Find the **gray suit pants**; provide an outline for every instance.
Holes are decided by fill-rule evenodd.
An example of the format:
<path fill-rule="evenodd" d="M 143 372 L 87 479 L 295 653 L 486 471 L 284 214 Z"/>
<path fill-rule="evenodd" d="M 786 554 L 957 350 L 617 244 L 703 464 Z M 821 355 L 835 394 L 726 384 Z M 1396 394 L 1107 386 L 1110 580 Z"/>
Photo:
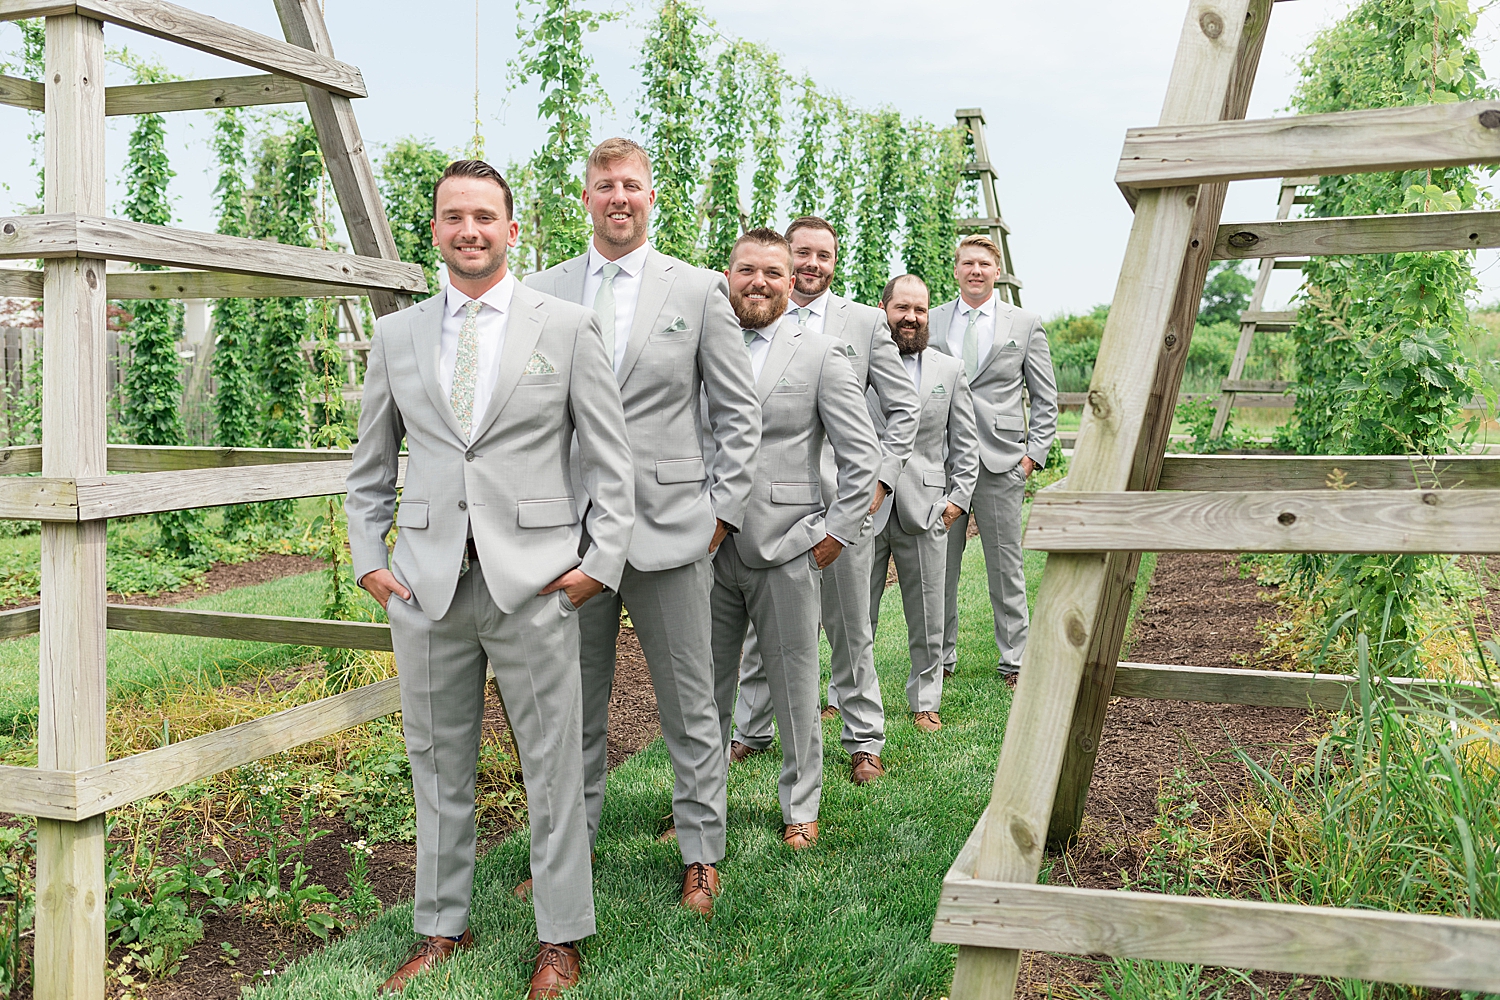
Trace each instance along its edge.
<path fill-rule="evenodd" d="M 770 569 L 754 569 L 743 564 L 731 534 L 719 548 L 714 563 L 715 582 L 712 593 L 713 651 L 722 751 L 727 759 L 730 737 L 731 714 L 747 630 L 752 623 L 757 630 L 765 679 L 781 736 L 783 765 L 778 794 L 785 824 L 815 821 L 818 817 L 822 780 L 822 733 L 819 704 L 818 608 L 823 571 L 817 569 L 810 551 Z"/>
<path fill-rule="evenodd" d="M 943 679 L 942 658 L 945 621 L 945 573 L 948 539 L 939 531 L 929 531 L 919 535 L 907 534 L 892 515 L 883 531 L 873 538 L 873 564 L 870 576 L 870 617 L 872 633 L 876 631 L 890 558 L 895 560 L 907 629 L 911 666 L 905 688 L 911 712 L 939 711 L 941 701 Z"/>
<path fill-rule="evenodd" d="M 862 751 L 880 755 L 885 741 L 883 703 L 874 662 L 869 600 L 869 576 L 874 558 L 869 533 L 856 545 L 845 548 L 835 562 L 825 570 L 821 606 L 821 620 L 831 648 L 828 704 L 839 709 L 843 721 L 841 743 L 850 754 Z M 772 704 L 755 631 L 744 649 L 739 698 L 735 708 L 736 739 L 759 750 L 769 745 L 772 738 Z"/>
<path fill-rule="evenodd" d="M 601 593 L 580 608 L 581 666 L 583 685 L 583 743 L 586 804 L 590 845 L 596 841 L 606 784 L 606 748 L 608 709 L 614 679 L 621 604 L 627 609 L 649 666 L 663 733 L 675 774 L 673 809 L 678 845 L 685 863 L 717 863 L 725 852 L 726 766 L 715 703 L 709 594 L 714 581 L 710 555 L 669 571 L 643 572 L 627 563 L 617 593 Z"/>
<path fill-rule="evenodd" d="M 1021 523 L 1025 478 L 1019 467 L 994 475 L 981 465 L 970 512 L 955 521 L 948 534 L 945 598 L 945 627 L 943 661 L 947 670 L 956 666 L 958 619 L 958 588 L 969 517 L 975 517 L 985 560 L 1001 674 L 1018 673 L 1028 634 L 1028 620 L 1021 543 Z"/>
<path fill-rule="evenodd" d="M 460 580 L 451 607 L 441 621 L 431 622 L 415 604 L 392 597 L 388 607 L 417 812 L 417 860 L 414 921 L 416 934 L 458 936 L 468 927 L 476 851 L 475 788 L 487 659 L 493 666 L 519 749 L 529 814 L 535 914 L 539 939 L 560 944 L 595 934 L 592 876 L 584 808 L 577 622 L 570 602 L 562 592 L 533 598 L 513 614 L 503 614 L 493 603 L 477 561 Z"/>

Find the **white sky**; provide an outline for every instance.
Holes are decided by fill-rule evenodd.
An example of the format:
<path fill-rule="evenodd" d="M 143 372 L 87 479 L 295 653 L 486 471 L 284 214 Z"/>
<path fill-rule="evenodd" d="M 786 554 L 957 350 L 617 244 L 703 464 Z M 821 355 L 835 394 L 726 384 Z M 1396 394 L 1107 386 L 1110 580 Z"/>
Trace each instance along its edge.
<path fill-rule="evenodd" d="M 1111 298 L 1132 216 L 1111 180 L 1126 127 L 1156 122 L 1185 8 L 1185 0 L 1092 0 L 1071 4 L 1016 0 L 977 4 L 970 0 L 817 0 L 772 0 L 736 5 L 710 0 L 705 4 L 722 31 L 777 48 L 790 72 L 809 72 L 821 87 L 864 107 L 887 106 L 945 123 L 957 107 L 983 107 L 1004 215 L 1012 228 L 1012 249 L 1026 305 L 1047 315 L 1065 309 L 1079 312 Z M 338 57 L 361 68 L 371 96 L 355 104 L 364 137 L 372 150 L 410 134 L 456 149 L 472 134 L 475 12 L 473 0 L 326 0 L 328 21 Z M 489 158 L 498 164 L 525 158 L 545 134 L 534 113 L 536 93 L 528 88 L 506 97 L 507 63 L 516 53 L 514 4 L 507 0 L 480 0 L 480 97 Z M 1300 0 L 1276 5 L 1249 117 L 1282 114 L 1296 80 L 1296 62 L 1314 33 L 1346 10 L 1349 0 Z M 596 137 L 636 132 L 632 114 L 640 95 L 635 64 L 648 6 L 615 4 L 622 18 L 589 39 L 615 111 L 595 122 Z M 175 203 L 181 227 L 211 231 L 213 171 L 207 113 L 182 113 L 169 120 Z M 35 200 L 27 115 L 17 109 L 0 106 L 0 215 Z M 254 72 L 178 46 L 109 26 L 106 43 L 160 58 L 178 75 L 201 78 Z M 195 9 L 281 37 L 271 0 L 186 0 Z M 1225 222 L 1273 217 L 1276 180 L 1233 184 L 1224 213 Z M 129 120 L 111 119 L 109 165 L 114 178 L 124 159 Z M 1500 267 L 1493 251 L 1480 257 L 1486 301 L 1500 296 Z M 1487 13 L 1480 27 L 1486 65 L 1496 69 L 1493 39 L 1500 35 L 1500 19 Z M 1266 306 L 1276 309 L 1295 288 L 1296 272 L 1279 272 Z M 0 24 L 0 52 L 18 44 L 15 26 Z M 116 183 L 109 194 L 113 212 L 124 195 Z M 128 82 L 115 66 L 109 83 Z"/>

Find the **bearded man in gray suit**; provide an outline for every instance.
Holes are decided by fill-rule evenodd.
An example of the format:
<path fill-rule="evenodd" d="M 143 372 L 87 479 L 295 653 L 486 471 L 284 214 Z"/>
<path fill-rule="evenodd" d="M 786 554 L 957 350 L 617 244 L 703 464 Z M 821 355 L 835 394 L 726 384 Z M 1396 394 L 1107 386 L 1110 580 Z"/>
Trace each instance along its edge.
<path fill-rule="evenodd" d="M 940 709 L 943 681 L 944 587 L 948 528 L 968 511 L 979 471 L 978 441 L 971 392 L 960 360 L 929 348 L 929 290 L 921 278 L 907 273 L 889 281 L 880 299 L 894 339 L 923 406 L 912 457 L 903 469 L 893 500 L 876 514 L 870 587 L 871 631 L 876 629 L 890 561 L 895 561 L 907 627 L 911 665 L 905 690 L 916 727 L 932 733 L 941 729 Z"/>
<path fill-rule="evenodd" d="M 584 811 L 577 608 L 622 579 L 634 519 L 631 459 L 621 406 L 594 313 L 519 285 L 506 269 L 506 251 L 518 238 L 510 189 L 501 175 L 482 160 L 450 163 L 434 189 L 433 238 L 450 270 L 446 292 L 376 323 L 346 504 L 355 577 L 387 611 L 400 682 L 403 721 L 418 814 L 414 928 L 423 940 L 381 991 L 390 993 L 473 941 L 469 917 L 475 856 L 475 783 L 488 659 L 507 705 L 528 796 L 539 947 L 529 996 L 552 996 L 579 980 L 577 940 L 595 933 L 589 849 Z M 385 548 L 396 500 L 398 456 L 404 439 L 410 454 L 405 488 L 394 519 L 399 531 L 393 557 Z M 574 458 L 591 506 L 581 523 L 570 466 Z"/>
<path fill-rule="evenodd" d="M 796 851 L 815 844 L 822 782 L 822 733 L 819 709 L 818 615 L 823 574 L 862 533 L 876 485 L 881 449 L 843 342 L 799 326 L 784 310 L 793 279 L 788 241 L 771 229 L 753 229 L 736 241 L 728 271 L 730 299 L 741 325 L 763 411 L 761 448 L 749 505 L 740 532 L 728 538 L 715 556 L 712 599 L 714 659 L 723 750 L 729 750 L 731 714 L 747 630 L 753 623 L 758 635 L 763 669 L 781 738 L 783 764 L 779 787 L 784 843 Z M 825 441 L 831 444 L 836 471 L 834 488 L 826 493 L 820 476 Z"/>
<path fill-rule="evenodd" d="M 713 555 L 727 534 L 742 527 L 761 430 L 761 415 L 748 359 L 722 274 L 697 268 L 656 251 L 646 240 L 654 198 L 649 157 L 639 145 L 623 138 L 602 142 L 588 158 L 583 201 L 594 223 L 590 251 L 526 279 L 529 286 L 591 307 L 599 314 L 614 372 L 634 459 L 636 525 L 620 587 L 581 610 L 585 790 L 590 844 L 596 841 L 605 791 L 607 727 L 622 603 L 628 611 L 651 672 L 664 737 L 675 772 L 673 807 L 677 842 L 686 866 L 682 887 L 682 904 L 708 916 L 720 887 L 716 865 L 725 852 L 726 767 L 714 698 L 709 601 Z M 706 460 L 699 437 L 706 428 L 711 444 Z"/>
<path fill-rule="evenodd" d="M 1027 638 L 1028 619 L 1021 545 L 1021 514 L 1026 478 L 1045 463 L 1055 435 L 1058 408 L 1056 385 L 1046 334 L 1038 315 L 1000 301 L 993 288 L 1001 266 L 1000 250 L 985 236 L 969 236 L 960 241 L 955 256 L 955 273 L 961 297 L 931 311 L 932 346 L 961 360 L 972 389 L 982 460 L 972 510 L 983 548 L 999 656 L 998 671 L 1008 684 L 1014 685 Z M 957 594 L 968 521 L 965 515 L 950 528 L 946 571 L 944 661 L 945 674 L 956 670 L 958 617 Z M 1028 423 L 1022 400 L 1023 386 L 1031 399 Z"/>
<path fill-rule="evenodd" d="M 829 288 L 837 266 L 838 234 L 826 220 L 809 216 L 792 221 L 786 232 L 794 260 L 795 282 L 785 311 L 804 327 L 840 341 L 863 389 L 868 387 L 872 417 L 878 417 L 881 448 L 876 493 L 869 514 L 882 511 L 912 451 L 921 406 L 894 344 L 883 311 L 834 295 Z M 831 670 L 826 718 L 842 715 L 842 744 L 851 757 L 850 779 L 861 785 L 885 773 L 880 757 L 885 742 L 884 711 L 873 654 L 868 585 L 872 546 L 862 544 L 846 554 L 823 576 L 822 623 L 831 647 Z M 767 747 L 772 737 L 770 696 L 762 670 L 757 638 L 753 636 L 746 649 L 736 714 L 735 760 Z M 832 451 L 825 448 L 821 477 L 826 495 L 833 495 L 835 471 Z"/>

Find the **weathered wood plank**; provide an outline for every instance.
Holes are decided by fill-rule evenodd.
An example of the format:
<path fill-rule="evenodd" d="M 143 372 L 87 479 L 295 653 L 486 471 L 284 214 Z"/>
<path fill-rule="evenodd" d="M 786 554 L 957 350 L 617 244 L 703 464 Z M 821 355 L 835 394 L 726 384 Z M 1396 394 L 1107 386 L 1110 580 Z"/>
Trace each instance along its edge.
<path fill-rule="evenodd" d="M 108 452 L 108 470 L 115 472 L 151 472 L 209 468 L 225 468 L 320 462 L 350 461 L 353 451 L 334 449 L 227 448 L 208 446 L 176 446 L 110 445 Z"/>
<path fill-rule="evenodd" d="M 0 765 L 0 813 L 71 822 L 77 820 L 77 781 L 75 772 L 5 765 Z"/>
<path fill-rule="evenodd" d="M 1500 554 L 1500 492 L 1489 490 L 1307 490 L 1250 492 L 1094 493 L 1047 491 L 1033 501 L 1024 542 L 1026 548 L 1049 552 L 1178 551 L 1409 553 Z M 1077 466 L 1073 466 L 1068 483 L 1076 488 Z"/>
<path fill-rule="evenodd" d="M 1267 380 L 1257 379 L 1227 378 L 1221 381 L 1220 392 L 1275 393 L 1282 393 L 1295 390 L 1295 383 L 1283 380 Z"/>
<path fill-rule="evenodd" d="M 9 639 L 34 634 L 40 630 L 40 610 L 37 605 L 0 612 L 0 639 Z"/>
<path fill-rule="evenodd" d="M 1213 250 L 1216 259 L 1272 258 L 1478 249 L 1500 246 L 1500 211 L 1467 211 L 1304 219 L 1220 225 Z"/>
<path fill-rule="evenodd" d="M 0 475 L 27 473 L 36 473 L 41 471 L 41 445 L 17 446 L 0 449 Z"/>
<path fill-rule="evenodd" d="M 1282 176 L 1294 171 L 1315 171 L 1321 175 L 1392 171 L 1500 162 L 1500 101 L 1476 101 L 1330 113 L 1245 121 L 1128 129 L 1116 177 L 1117 184 L 1135 189 L 1156 188 Z"/>
<path fill-rule="evenodd" d="M 296 747 L 400 710 L 399 680 L 392 678 L 178 743 L 96 766 L 78 775 L 78 815 L 94 816 L 130 803 Z"/>
<path fill-rule="evenodd" d="M 175 510 L 339 494 L 344 492 L 350 462 L 329 461 L 296 463 L 239 468 L 208 468 L 143 473 L 78 480 L 78 519 L 88 521 Z"/>
<path fill-rule="evenodd" d="M 388 651 L 392 649 L 389 625 L 384 624 L 284 617 L 112 604 L 107 609 L 108 628 L 115 630 L 324 647 Z"/>
<path fill-rule="evenodd" d="M 27 477 L 14 479 L 0 479 L 0 519 L 33 520 L 48 522 L 78 522 L 77 490 L 71 480 L 58 478 Z"/>
<path fill-rule="evenodd" d="M 1164 461 L 1159 490 L 1202 491 L 1326 490 L 1332 481 L 1338 481 L 1342 489 L 1500 489 L 1500 458 L 1489 456 L 1326 456 L 1168 455 Z"/>
<path fill-rule="evenodd" d="M 0 269 L 0 296 L 11 296 L 34 299 L 42 299 L 44 290 L 44 281 L 43 272 L 6 267 Z"/>
<path fill-rule="evenodd" d="M 106 276 L 110 298 L 127 300 L 209 298 L 266 298 L 348 296 L 352 290 L 348 285 L 211 271 L 177 271 L 116 272 Z M 363 288 L 354 288 L 355 292 L 364 292 Z"/>
<path fill-rule="evenodd" d="M 33 111 L 43 111 L 45 104 L 45 89 L 43 84 L 37 81 L 0 74 L 0 103 Z"/>
<path fill-rule="evenodd" d="M 330 286 L 355 290 L 383 288 L 406 292 L 426 290 L 426 280 L 419 267 L 401 262 L 220 235 L 187 231 L 99 217 L 62 213 L 0 218 L 0 259 L 61 259 L 81 256 L 313 281 Z"/>
<path fill-rule="evenodd" d="M 304 99 L 303 85 L 297 81 L 272 74 L 257 74 L 247 76 L 112 87 L 106 89 L 106 116 L 119 116 L 239 107 L 301 103 Z"/>
<path fill-rule="evenodd" d="M 1500 982 L 1500 922 L 1361 910 L 955 879 L 943 885 L 932 940 L 946 943 L 1178 962 L 1488 992 Z"/>
<path fill-rule="evenodd" d="M 1295 404 L 1295 395 L 1283 392 L 1269 393 L 1247 392 L 1236 393 L 1235 407 L 1260 408 L 1293 408 Z M 1061 409 L 1080 408 L 1088 403 L 1089 393 L 1058 393 L 1058 404 Z M 1222 398 L 1222 392 L 1209 393 L 1180 393 L 1176 399 L 1177 404 L 1201 401 L 1215 402 Z"/>

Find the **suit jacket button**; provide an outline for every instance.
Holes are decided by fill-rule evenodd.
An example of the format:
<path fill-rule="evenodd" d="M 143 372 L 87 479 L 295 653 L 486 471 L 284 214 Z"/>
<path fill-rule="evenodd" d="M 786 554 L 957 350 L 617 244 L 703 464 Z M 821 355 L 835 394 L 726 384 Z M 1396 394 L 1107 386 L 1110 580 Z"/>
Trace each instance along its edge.
<path fill-rule="evenodd" d="M 458 503 L 458 508 L 461 510 L 467 510 L 467 502 L 461 499 Z"/>
<path fill-rule="evenodd" d="M 471 451 L 465 453 L 465 460 L 471 462 L 475 459 L 475 453 Z"/>

